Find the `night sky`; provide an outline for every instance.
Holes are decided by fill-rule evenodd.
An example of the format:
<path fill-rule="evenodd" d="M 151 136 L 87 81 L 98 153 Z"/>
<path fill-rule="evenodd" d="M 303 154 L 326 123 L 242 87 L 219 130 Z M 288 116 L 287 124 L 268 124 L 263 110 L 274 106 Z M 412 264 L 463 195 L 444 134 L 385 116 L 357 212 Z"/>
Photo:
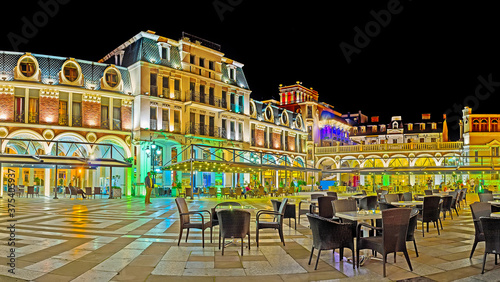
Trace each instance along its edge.
<path fill-rule="evenodd" d="M 319 91 L 320 100 L 332 105 L 341 113 L 361 111 L 368 116 L 379 115 L 383 121 L 393 115 L 401 115 L 405 121 L 416 121 L 421 113 L 430 113 L 436 118 L 447 112 L 453 139 L 459 110 L 465 105 L 471 107 L 474 113 L 499 113 L 500 75 L 500 35 L 498 10 L 493 1 L 289 1 L 215 0 L 197 1 L 146 1 L 43 0 L 38 1 L 18 1 L 3 9 L 1 19 L 0 50 L 13 50 L 97 61 L 114 49 L 141 31 L 152 30 L 160 35 L 178 40 L 184 31 L 222 45 L 222 51 L 227 57 L 245 64 L 244 69 L 254 99 L 278 98 L 278 84 L 288 85 L 300 81 L 306 86 Z M 36 20 L 35 30 L 24 27 L 26 20 L 33 24 Z M 48 13 L 37 3 L 47 3 Z M 57 9 L 52 3 L 59 3 Z"/>

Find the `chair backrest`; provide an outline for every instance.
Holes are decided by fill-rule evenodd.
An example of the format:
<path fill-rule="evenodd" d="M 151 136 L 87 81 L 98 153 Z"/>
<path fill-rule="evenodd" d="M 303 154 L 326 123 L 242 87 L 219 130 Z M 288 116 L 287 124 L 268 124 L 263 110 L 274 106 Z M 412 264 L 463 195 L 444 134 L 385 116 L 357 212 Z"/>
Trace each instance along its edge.
<path fill-rule="evenodd" d="M 329 191 L 325 193 L 327 193 L 327 196 L 333 196 L 338 198 L 338 196 L 337 192 Z"/>
<path fill-rule="evenodd" d="M 337 212 L 356 211 L 357 211 L 357 204 L 355 199 L 348 199 L 344 200 L 334 200 L 332 203 L 333 214 L 334 216 Z"/>
<path fill-rule="evenodd" d="M 259 195 L 264 195 L 265 194 L 264 187 L 260 186 L 262 187 L 259 187 Z"/>
<path fill-rule="evenodd" d="M 217 212 L 218 220 L 220 227 L 221 236 L 225 238 L 231 237 L 240 238 L 244 238 L 250 231 L 250 212 L 243 210 L 222 210 Z"/>
<path fill-rule="evenodd" d="M 433 195 L 433 191 L 431 190 L 424 190 L 425 195 Z"/>
<path fill-rule="evenodd" d="M 377 206 L 377 196 L 375 195 L 371 196 L 367 196 L 361 199 L 360 200 L 359 205 L 359 209 L 362 210 L 375 210 Z"/>
<path fill-rule="evenodd" d="M 385 252 L 395 252 L 402 251 L 406 249 L 406 241 L 410 217 L 411 211 L 413 211 L 409 208 L 396 208 L 392 209 L 382 210 L 382 224 L 383 232 L 382 239 Z"/>
<path fill-rule="evenodd" d="M 492 194 L 488 193 L 481 193 L 483 194 L 478 194 L 480 201 L 480 202 L 484 202 L 493 201 L 494 199 Z"/>
<path fill-rule="evenodd" d="M 413 208 L 410 214 L 410 218 L 408 227 L 407 236 L 407 241 L 415 240 L 414 239 L 414 235 L 417 224 L 417 215 L 419 214 L 419 210 L 417 208 Z"/>
<path fill-rule="evenodd" d="M 406 201 L 412 201 L 413 199 L 413 197 L 412 192 L 407 192 L 403 193 L 403 200 Z"/>
<path fill-rule="evenodd" d="M 382 190 L 381 193 L 381 195 L 386 195 L 390 192 L 387 190 Z"/>
<path fill-rule="evenodd" d="M 327 218 L 332 218 L 333 216 L 333 212 L 332 201 L 336 200 L 337 198 L 338 197 L 330 196 L 321 196 L 323 197 L 318 197 L 318 200 L 319 216 Z"/>
<path fill-rule="evenodd" d="M 491 193 L 493 192 L 488 189 L 483 189 L 483 193 Z"/>
<path fill-rule="evenodd" d="M 311 199 L 312 200 L 320 198 L 318 197 L 323 197 L 324 195 L 325 194 L 321 194 L 315 193 L 317 194 L 312 194 L 310 195 Z"/>
<path fill-rule="evenodd" d="M 101 188 L 99 187 L 94 187 L 94 194 L 101 194 Z"/>
<path fill-rule="evenodd" d="M 188 213 L 189 211 L 187 204 L 184 198 L 176 198 L 175 200 L 178 210 L 179 214 L 184 213 Z M 180 215 L 181 223 L 181 228 L 182 226 L 182 225 L 190 222 L 190 218 L 189 215 L 182 215 L 181 217 Z"/>
<path fill-rule="evenodd" d="M 339 223 L 310 213 L 305 214 L 308 218 L 313 237 L 313 247 L 321 250 L 338 248 L 339 245 L 345 242 L 346 243 L 354 237 L 352 228 L 350 224 L 346 223 Z"/>
<path fill-rule="evenodd" d="M 70 194 L 71 192 L 70 193 L 70 188 L 69 187 L 65 187 L 65 194 Z"/>
<path fill-rule="evenodd" d="M 483 229 L 485 241 L 485 252 L 489 253 L 493 252 L 497 253 L 500 252 L 500 219 L 496 218 L 486 217 L 481 217 L 480 219 L 481 225 Z"/>
<path fill-rule="evenodd" d="M 486 202 L 475 202 L 470 205 L 471 212 L 474 223 L 475 230 L 477 234 L 482 233 L 483 231 L 480 220 L 481 217 L 489 217 L 491 213 L 491 204 Z"/>
<path fill-rule="evenodd" d="M 386 203 L 397 202 L 399 201 L 399 195 L 395 194 L 387 194 L 384 196 Z"/>
<path fill-rule="evenodd" d="M 235 190 L 235 194 L 237 195 L 241 195 L 242 193 L 242 188 L 240 187 L 236 187 Z"/>
<path fill-rule="evenodd" d="M 361 191 L 363 195 L 367 195 L 367 194 L 366 190 L 363 190 Z"/>
<path fill-rule="evenodd" d="M 215 187 L 209 187 L 209 195 L 215 195 L 216 193 Z"/>
<path fill-rule="evenodd" d="M 191 187 L 186 187 L 185 190 L 185 195 L 186 197 L 191 196 L 193 196 L 193 188 Z"/>
<path fill-rule="evenodd" d="M 85 193 L 88 195 L 92 194 L 92 187 L 85 187 Z"/>
<path fill-rule="evenodd" d="M 435 193 L 439 193 L 439 189 L 432 189 L 432 192 Z"/>
<path fill-rule="evenodd" d="M 28 186 L 27 189 L 27 193 L 30 194 L 34 194 L 34 186 Z"/>
<path fill-rule="evenodd" d="M 428 197 L 424 197 L 423 204 L 422 212 L 422 216 L 424 221 L 431 220 L 437 220 L 439 217 L 439 203 L 442 197 L 438 196 L 426 196 Z"/>
<path fill-rule="evenodd" d="M 441 197 L 442 201 L 442 205 L 444 211 L 452 209 L 451 208 L 453 197 L 448 195 L 449 196 L 443 196 Z"/>

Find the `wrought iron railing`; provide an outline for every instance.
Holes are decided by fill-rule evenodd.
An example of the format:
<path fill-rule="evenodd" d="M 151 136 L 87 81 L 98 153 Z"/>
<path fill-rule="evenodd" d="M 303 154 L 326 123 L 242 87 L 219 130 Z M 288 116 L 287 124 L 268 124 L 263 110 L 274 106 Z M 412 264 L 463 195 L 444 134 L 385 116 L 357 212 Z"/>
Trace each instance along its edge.
<path fill-rule="evenodd" d="M 39 114 L 37 113 L 29 112 L 28 115 L 28 122 L 31 123 L 35 123 L 35 124 L 39 122 Z"/>
<path fill-rule="evenodd" d="M 186 134 L 205 136 L 220 138 L 226 138 L 226 132 L 224 128 L 219 127 L 215 126 L 211 126 L 207 124 L 193 123 L 191 123 L 187 129 Z"/>
<path fill-rule="evenodd" d="M 119 119 L 113 119 L 113 130 L 120 130 L 122 129 L 121 124 L 121 120 Z"/>
<path fill-rule="evenodd" d="M 23 117 L 25 117 L 24 113 L 15 113 L 14 120 L 15 122 L 19 122 L 23 123 L 25 122 L 25 118 Z"/>
<path fill-rule="evenodd" d="M 63 126 L 67 126 L 68 124 L 68 115 L 59 115 L 58 120 L 58 125 Z"/>
<path fill-rule="evenodd" d="M 157 130 L 157 120 L 155 119 L 150 119 L 150 128 L 148 129 L 153 130 Z"/>
<path fill-rule="evenodd" d="M 73 115 L 72 118 L 72 126 L 81 127 L 82 125 L 82 116 L 80 115 Z"/>
<path fill-rule="evenodd" d="M 102 121 L 101 119 L 101 123 L 100 125 L 101 129 L 108 129 L 110 128 L 109 124 L 109 120 L 107 119 L 103 119 Z"/>

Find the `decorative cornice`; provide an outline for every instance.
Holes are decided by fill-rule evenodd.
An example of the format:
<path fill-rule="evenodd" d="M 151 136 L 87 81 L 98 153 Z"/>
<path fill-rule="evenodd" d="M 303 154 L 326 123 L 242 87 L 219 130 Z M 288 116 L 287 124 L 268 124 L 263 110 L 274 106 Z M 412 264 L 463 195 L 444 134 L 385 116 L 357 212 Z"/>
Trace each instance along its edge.
<path fill-rule="evenodd" d="M 58 99 L 59 97 L 59 91 L 54 89 L 41 89 L 40 93 L 40 97 L 49 98 L 53 98 Z"/>
<path fill-rule="evenodd" d="M 6 85 L 2 85 L 4 86 L 0 86 L 0 94 L 10 95 L 14 95 L 14 86 Z"/>
<path fill-rule="evenodd" d="M 100 103 L 101 101 L 101 96 L 97 94 L 93 94 L 85 93 L 83 96 L 83 101 L 86 102 L 91 102 Z"/>

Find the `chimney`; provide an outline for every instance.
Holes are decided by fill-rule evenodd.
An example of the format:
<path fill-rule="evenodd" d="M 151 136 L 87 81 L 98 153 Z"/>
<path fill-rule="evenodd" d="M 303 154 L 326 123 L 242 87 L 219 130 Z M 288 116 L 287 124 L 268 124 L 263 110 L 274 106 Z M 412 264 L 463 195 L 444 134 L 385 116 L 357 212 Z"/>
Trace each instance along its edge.
<path fill-rule="evenodd" d="M 429 113 L 425 113 L 427 114 L 422 114 L 422 120 L 430 120 L 431 116 L 431 114 Z"/>

